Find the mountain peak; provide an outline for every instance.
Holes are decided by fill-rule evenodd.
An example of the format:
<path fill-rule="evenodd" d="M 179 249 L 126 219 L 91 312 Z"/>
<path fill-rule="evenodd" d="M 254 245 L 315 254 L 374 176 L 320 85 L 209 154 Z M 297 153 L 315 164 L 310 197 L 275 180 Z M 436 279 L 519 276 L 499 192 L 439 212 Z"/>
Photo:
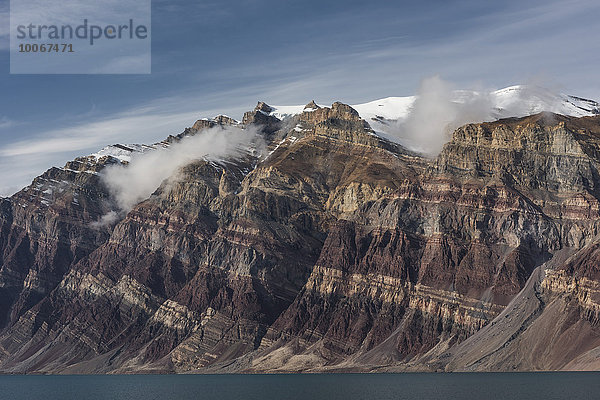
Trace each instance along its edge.
<path fill-rule="evenodd" d="M 322 108 L 320 106 L 316 104 L 314 100 L 313 100 L 310 102 L 305 106 L 303 111 L 313 111 L 317 109 Z"/>
<path fill-rule="evenodd" d="M 264 102 L 260 101 L 259 101 L 254 109 L 254 111 L 260 111 L 266 113 L 270 113 L 273 109 L 273 108 Z"/>

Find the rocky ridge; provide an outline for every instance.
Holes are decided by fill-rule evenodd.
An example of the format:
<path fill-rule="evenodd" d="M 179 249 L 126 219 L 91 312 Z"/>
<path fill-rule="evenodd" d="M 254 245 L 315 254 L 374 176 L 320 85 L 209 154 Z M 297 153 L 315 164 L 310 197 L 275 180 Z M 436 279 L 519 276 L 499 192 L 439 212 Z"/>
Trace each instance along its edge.
<path fill-rule="evenodd" d="M 545 113 L 460 127 L 436 159 L 427 159 L 377 135 L 352 107 L 337 102 L 326 108 L 311 102 L 301 112 L 279 120 L 268 105 L 261 102 L 239 122 L 225 116 L 199 121 L 180 134 L 150 147 L 120 146 L 49 170 L 20 192 L 0 202 L 0 370 L 9 373 L 249 372 L 332 371 L 597 369 L 599 292 L 600 276 L 597 272 L 600 145 L 600 117 L 577 118 Z M 240 128 L 259 125 L 268 149 L 267 153 L 215 163 L 201 159 L 184 167 L 174 182 L 166 182 L 115 224 L 95 225 L 111 208 L 111 196 L 99 177 L 106 165 L 129 162 L 128 153 L 163 147 L 212 127 L 226 125 Z"/>

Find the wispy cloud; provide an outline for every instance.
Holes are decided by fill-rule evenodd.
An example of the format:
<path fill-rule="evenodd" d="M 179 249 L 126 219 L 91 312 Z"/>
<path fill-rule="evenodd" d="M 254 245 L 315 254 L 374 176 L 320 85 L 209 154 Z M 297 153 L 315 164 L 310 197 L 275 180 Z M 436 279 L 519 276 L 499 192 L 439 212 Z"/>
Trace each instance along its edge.
<path fill-rule="evenodd" d="M 14 121 L 5 116 L 1 116 L 3 117 L 0 117 L 0 130 L 10 128 L 16 125 L 17 123 Z"/>
<path fill-rule="evenodd" d="M 14 172 L 0 175 L 0 196 L 7 196 L 30 183 L 33 178 L 53 166 L 62 166 L 66 162 L 80 156 L 93 153 L 110 144 L 151 143 L 161 141 L 171 134 L 177 134 L 193 124 L 197 119 L 215 116 L 225 111 L 233 117 L 240 118 L 242 113 L 253 107 L 252 95 L 235 97 L 232 93 L 225 91 L 207 101 L 200 100 L 197 95 L 187 95 L 159 98 L 117 113 L 101 116 L 94 112 L 82 115 L 79 119 L 69 118 L 66 126 L 33 132 L 28 130 L 27 124 L 12 121 L 5 117 L 0 120 L 0 127 L 5 123 L 8 133 L 12 127 L 20 128 L 11 135 L 16 138 L 25 137 L 25 139 L 9 141 L 0 148 L 0 170 Z"/>
<path fill-rule="evenodd" d="M 2 174 L 0 181 L 0 195 L 6 196 L 27 185 L 33 178 L 52 166 L 59 166 L 76 157 L 92 153 L 110 144 L 121 143 L 150 143 L 164 139 L 170 134 L 176 134 L 182 131 L 187 126 L 191 126 L 202 113 L 193 111 L 181 112 L 157 112 L 155 107 L 150 105 L 136 109 L 131 109 L 126 112 L 93 121 L 85 121 L 60 129 L 53 129 L 46 131 L 42 131 L 34 135 L 25 135 L 27 139 L 14 141 L 3 146 L 0 150 L 0 171 L 14 171 L 10 174 Z M 5 119 L 5 124 L 10 125 L 11 121 Z"/>
<path fill-rule="evenodd" d="M 107 186 L 118 209 L 113 211 L 126 214 L 134 205 L 150 196 L 165 179 L 178 180 L 177 173 L 180 168 L 195 160 L 204 159 L 209 161 L 218 162 L 224 159 L 234 159 L 244 155 L 251 146 L 262 148 L 256 128 L 250 127 L 243 129 L 236 127 L 215 127 L 193 136 L 187 137 L 181 141 L 173 144 L 166 148 L 161 148 L 133 156 L 128 165 L 117 165 L 109 166 L 102 174 L 102 178 Z"/>
<path fill-rule="evenodd" d="M 44 132 L 37 136 L 9 144 L 0 150 L 0 156 L 7 157 L 13 157 L 29 155 L 38 155 L 84 151 L 121 141 L 126 138 L 130 141 L 144 141 L 152 138 L 156 139 L 182 130 L 182 128 L 193 122 L 195 113 L 183 113 L 163 115 L 150 115 L 142 113 L 135 116 L 131 115 L 125 116 L 118 115 L 105 120 L 81 124 L 67 128 Z"/>
<path fill-rule="evenodd" d="M 460 89 L 479 85 L 492 90 L 545 76 L 542 86 L 562 86 L 567 93 L 595 99 L 600 98 L 600 82 L 595 78 L 600 60 L 600 43 L 597 39 L 600 5 L 596 0 L 532 1 L 525 2 L 510 1 L 491 4 L 473 0 L 429 6 L 405 7 L 379 4 L 365 5 L 361 14 L 350 4 L 332 12 L 322 12 L 321 7 L 337 8 L 335 4 L 302 4 L 291 10 L 281 1 L 258 9 L 253 2 L 185 2 L 156 0 L 153 8 L 161 15 L 154 20 L 164 37 L 156 36 L 153 57 L 153 74 L 146 80 L 128 79 L 123 90 L 124 80 L 106 81 L 106 94 L 98 94 L 105 88 L 90 84 L 91 97 L 100 107 L 84 119 L 74 114 L 67 120 L 52 119 L 42 131 L 27 131 L 27 124 L 9 125 L 22 139 L 3 144 L 0 150 L 0 170 L 19 169 L 19 177 L 2 175 L 0 187 L 22 185 L 51 165 L 59 165 L 75 156 L 95 151 L 107 144 L 157 141 L 192 124 L 196 119 L 224 112 L 236 117 L 260 100 L 275 104 L 305 104 L 313 98 L 324 105 L 336 100 L 356 104 L 383 97 L 415 94 L 421 78 L 439 74 Z M 102 115 L 100 109 L 110 108 L 110 98 L 116 94 L 127 99 L 131 107 Z M 77 109 L 87 99 L 78 92 L 72 101 L 65 96 L 61 111 Z M 272 22 L 267 33 L 257 27 L 263 14 Z M 236 13 L 241 9 L 256 13 L 256 22 Z M 8 18 L 7 1 L 0 4 L 0 18 Z M 8 111 L 1 111 L 13 121 L 26 119 Z M 8 109 L 17 95 L 5 94 Z M 44 90 L 63 90 L 44 81 Z M 41 90 L 33 80 L 28 95 Z M 32 104 L 40 110 L 46 104 Z M 0 50 L 3 29 L 0 23 Z M 139 104 L 150 96 L 156 99 Z M 303 14 L 300 19 L 290 13 Z M 26 103 L 22 96 L 19 107 Z M 272 12 L 280 8 L 281 15 Z"/>

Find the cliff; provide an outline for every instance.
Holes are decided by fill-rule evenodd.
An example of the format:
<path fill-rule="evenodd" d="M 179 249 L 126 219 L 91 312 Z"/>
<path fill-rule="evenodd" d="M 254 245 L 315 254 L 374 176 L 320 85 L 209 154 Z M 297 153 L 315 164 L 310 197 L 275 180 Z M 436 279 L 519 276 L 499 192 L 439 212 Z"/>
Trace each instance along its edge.
<path fill-rule="evenodd" d="M 460 127 L 435 159 L 427 159 L 377 135 L 352 107 L 339 103 L 324 108 L 312 103 L 302 112 L 281 120 L 270 114 L 270 107 L 262 102 L 239 123 L 227 117 L 199 121 L 180 135 L 168 137 L 162 147 L 216 126 L 257 127 L 268 151 L 217 162 L 200 159 L 187 165 L 115 223 L 97 224 L 111 209 L 110 192 L 101 179 L 105 167 L 126 161 L 109 155 L 82 157 L 61 168 L 52 168 L 19 193 L 0 202 L 0 370 L 7 373 L 222 372 L 597 369 L 600 342 L 598 324 L 600 275 L 597 271 L 600 185 L 600 117 L 573 118 L 549 113 Z"/>

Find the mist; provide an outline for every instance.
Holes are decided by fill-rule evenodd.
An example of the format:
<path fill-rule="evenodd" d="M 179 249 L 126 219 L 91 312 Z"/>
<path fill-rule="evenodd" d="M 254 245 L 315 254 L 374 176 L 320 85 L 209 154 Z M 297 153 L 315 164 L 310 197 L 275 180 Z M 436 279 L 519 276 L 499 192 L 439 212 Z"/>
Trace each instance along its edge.
<path fill-rule="evenodd" d="M 404 119 L 391 124 L 387 133 L 412 150 L 431 156 L 437 155 L 448 140 L 453 130 L 466 123 L 486 121 L 494 119 L 494 106 L 490 95 L 485 91 L 456 91 L 453 85 L 437 76 L 433 76 L 422 81 L 419 88 L 414 102 L 409 111 L 408 116 Z"/>
<path fill-rule="evenodd" d="M 129 211 L 138 203 L 150 197 L 165 180 L 175 180 L 178 176 L 177 172 L 186 165 L 195 161 L 203 159 L 209 161 L 218 162 L 225 159 L 237 159 L 247 154 L 252 149 L 259 151 L 262 145 L 262 137 L 257 134 L 257 128 L 251 127 L 244 129 L 233 127 L 215 127 L 187 137 L 166 147 L 153 150 L 147 152 L 134 154 L 128 164 L 117 164 L 106 167 L 101 174 L 101 179 L 108 189 L 113 203 L 117 207 L 103 216 L 95 225 L 100 226 L 112 224 Z"/>
<path fill-rule="evenodd" d="M 545 111 L 568 115 L 570 111 L 565 108 L 565 96 L 556 91 L 548 89 L 548 85 L 530 84 L 517 86 L 495 91 L 486 89 L 456 90 L 454 85 L 437 76 L 422 80 L 414 102 L 405 117 L 389 124 L 385 129 L 386 136 L 412 150 L 434 158 L 450 139 L 453 131 L 462 125 L 496 120 L 500 118 L 525 116 Z"/>

